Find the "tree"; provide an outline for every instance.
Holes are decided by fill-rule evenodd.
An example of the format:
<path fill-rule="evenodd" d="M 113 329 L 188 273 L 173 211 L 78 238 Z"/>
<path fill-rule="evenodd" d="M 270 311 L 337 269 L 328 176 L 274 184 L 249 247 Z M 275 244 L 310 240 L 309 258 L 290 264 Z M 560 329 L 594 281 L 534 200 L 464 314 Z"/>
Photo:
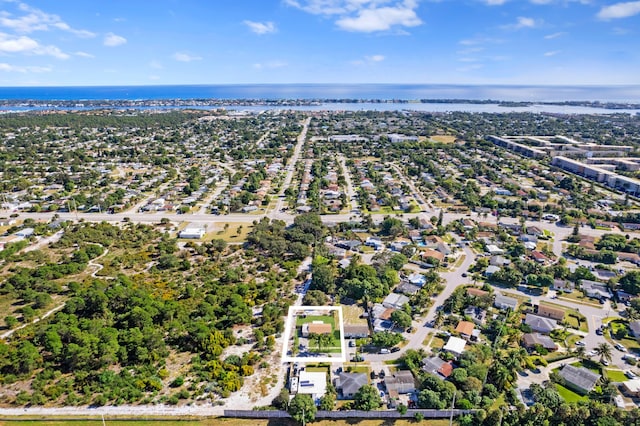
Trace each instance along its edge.
<path fill-rule="evenodd" d="M 606 343 L 601 343 L 594 349 L 597 355 L 600 356 L 600 363 L 604 360 L 609 361 L 611 361 L 612 357 L 612 349 L 610 345 Z"/>
<path fill-rule="evenodd" d="M 370 385 L 362 386 L 354 396 L 354 408 L 367 411 L 374 410 L 380 407 L 382 403 L 377 389 Z"/>
<path fill-rule="evenodd" d="M 335 394 L 330 392 L 328 392 L 320 398 L 319 408 L 325 411 L 329 411 L 333 410 L 335 403 Z"/>
<path fill-rule="evenodd" d="M 288 388 L 283 388 L 278 395 L 274 399 L 273 398 L 272 405 L 278 409 L 283 410 L 287 410 L 289 406 L 290 392 L 286 389 Z"/>
<path fill-rule="evenodd" d="M 412 322 L 411 316 L 405 312 L 401 310 L 395 310 L 390 317 L 391 321 L 397 326 L 405 329 L 411 326 Z"/>
<path fill-rule="evenodd" d="M 627 272 L 622 278 L 621 276 L 619 283 L 623 290 L 628 293 L 636 295 L 640 294 L 640 271 L 636 270 Z"/>
<path fill-rule="evenodd" d="M 317 409 L 311 395 L 298 393 L 291 401 L 289 405 L 288 412 L 296 422 L 305 424 L 314 420 L 316 415 Z"/>

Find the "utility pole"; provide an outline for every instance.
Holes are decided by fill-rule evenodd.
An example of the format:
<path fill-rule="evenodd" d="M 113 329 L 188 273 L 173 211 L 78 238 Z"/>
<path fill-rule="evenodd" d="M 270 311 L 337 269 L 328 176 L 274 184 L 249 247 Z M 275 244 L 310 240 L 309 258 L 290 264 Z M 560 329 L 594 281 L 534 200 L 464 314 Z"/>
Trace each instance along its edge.
<path fill-rule="evenodd" d="M 450 414 L 450 421 L 449 426 L 452 426 L 453 418 L 453 411 L 456 397 L 457 391 L 457 389 L 454 393 L 452 401 L 451 409 Z"/>

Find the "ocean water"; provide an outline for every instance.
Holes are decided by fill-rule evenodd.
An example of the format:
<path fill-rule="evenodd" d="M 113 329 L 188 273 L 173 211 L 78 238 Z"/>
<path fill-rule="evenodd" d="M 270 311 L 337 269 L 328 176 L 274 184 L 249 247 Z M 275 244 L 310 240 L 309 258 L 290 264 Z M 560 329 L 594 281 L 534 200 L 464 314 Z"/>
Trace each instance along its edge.
<path fill-rule="evenodd" d="M 283 85 L 265 84 L 263 85 L 164 85 L 149 86 L 35 87 L 0 87 L 0 99 L 5 100 L 139 100 L 183 99 L 219 99 L 224 100 L 257 99 L 277 100 L 288 99 L 326 100 L 337 99 L 370 100 L 376 99 L 390 100 L 449 99 L 517 101 L 538 102 L 585 101 L 640 103 L 640 85 L 626 86 L 523 86 L 469 85 L 345 84 L 289 84 Z"/>

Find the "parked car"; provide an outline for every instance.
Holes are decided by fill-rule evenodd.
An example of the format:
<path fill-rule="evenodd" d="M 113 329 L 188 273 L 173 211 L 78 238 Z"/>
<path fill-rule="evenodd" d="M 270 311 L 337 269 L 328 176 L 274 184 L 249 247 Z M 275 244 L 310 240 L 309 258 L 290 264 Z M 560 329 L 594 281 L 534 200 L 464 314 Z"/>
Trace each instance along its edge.
<path fill-rule="evenodd" d="M 400 348 L 396 346 L 395 346 L 391 348 L 391 352 L 394 353 L 400 351 Z"/>
<path fill-rule="evenodd" d="M 613 346 L 618 350 L 624 352 L 628 351 L 627 350 L 626 347 L 625 347 L 619 343 L 617 343 Z"/>
<path fill-rule="evenodd" d="M 383 349 L 380 349 L 379 353 L 382 354 L 389 354 L 390 352 L 390 350 L 385 348 L 381 348 Z"/>
<path fill-rule="evenodd" d="M 595 350 L 590 350 L 592 351 L 588 351 L 585 355 L 588 357 L 592 357 L 598 354 L 597 353 Z"/>
<path fill-rule="evenodd" d="M 574 344 L 577 346 L 585 346 L 586 344 L 585 342 L 581 340 L 582 341 L 578 341 Z"/>
<path fill-rule="evenodd" d="M 634 379 L 638 377 L 636 374 L 631 371 L 627 371 L 624 373 L 626 377 L 630 379 Z"/>

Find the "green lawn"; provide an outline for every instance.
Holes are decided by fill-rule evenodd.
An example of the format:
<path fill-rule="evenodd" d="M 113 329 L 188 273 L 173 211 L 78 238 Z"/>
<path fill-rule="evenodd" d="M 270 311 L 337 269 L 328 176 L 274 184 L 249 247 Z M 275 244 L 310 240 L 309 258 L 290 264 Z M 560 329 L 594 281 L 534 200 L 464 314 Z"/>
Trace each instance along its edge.
<path fill-rule="evenodd" d="M 570 403 L 573 402 L 586 401 L 589 399 L 585 396 L 582 396 L 563 386 L 558 384 L 555 384 L 557 390 L 560 395 L 566 402 Z"/>
<path fill-rule="evenodd" d="M 628 380 L 627 378 L 621 370 L 614 370 L 604 369 L 604 374 L 613 382 L 623 382 Z"/>
<path fill-rule="evenodd" d="M 300 326 L 307 323 L 311 323 L 315 321 L 319 321 L 325 323 L 331 324 L 332 328 L 335 329 L 335 320 L 333 315 L 329 315 L 315 316 L 308 315 L 305 317 L 298 316 L 296 319 L 296 326 Z"/>

